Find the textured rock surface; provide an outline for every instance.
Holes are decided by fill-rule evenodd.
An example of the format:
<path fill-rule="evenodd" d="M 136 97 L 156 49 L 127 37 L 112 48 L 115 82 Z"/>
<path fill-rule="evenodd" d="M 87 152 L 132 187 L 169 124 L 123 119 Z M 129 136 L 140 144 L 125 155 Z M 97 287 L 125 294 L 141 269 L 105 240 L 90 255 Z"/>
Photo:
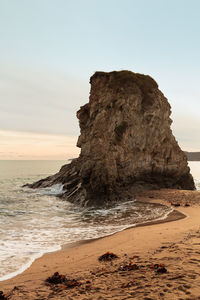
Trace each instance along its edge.
<path fill-rule="evenodd" d="M 80 156 L 69 164 L 62 167 L 59 173 L 31 185 L 29 187 L 43 187 L 62 182 L 66 191 L 63 196 L 70 201 L 79 203 L 83 205 L 102 204 L 108 201 L 126 200 L 136 192 L 143 189 L 171 188 L 188 189 L 194 189 L 194 183 L 187 162 L 186 156 L 177 143 L 170 128 L 171 122 L 170 116 L 171 112 L 169 103 L 159 89 L 157 84 L 151 77 L 126 71 L 105 73 L 97 71 L 90 79 L 91 86 L 90 99 L 89 103 L 83 106 L 77 113 L 80 125 L 81 133 L 78 139 L 77 146 L 81 148 Z"/>

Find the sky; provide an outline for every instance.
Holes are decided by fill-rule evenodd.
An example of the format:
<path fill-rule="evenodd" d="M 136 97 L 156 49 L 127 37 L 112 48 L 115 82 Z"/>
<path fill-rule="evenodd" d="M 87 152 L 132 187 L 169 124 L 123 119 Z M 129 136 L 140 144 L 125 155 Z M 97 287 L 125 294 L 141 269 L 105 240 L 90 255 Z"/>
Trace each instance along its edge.
<path fill-rule="evenodd" d="M 136 72 L 150 75 L 156 80 L 160 88 L 172 106 L 173 132 L 181 148 L 188 151 L 200 151 L 200 140 L 199 136 L 200 118 L 200 0 L 192 0 L 87 0 L 0 0 L 0 155 L 0 159 L 66 159 L 78 156 L 79 150 L 76 146 L 79 129 L 76 111 L 88 101 L 90 87 L 89 79 L 95 71 L 129 70 Z"/>

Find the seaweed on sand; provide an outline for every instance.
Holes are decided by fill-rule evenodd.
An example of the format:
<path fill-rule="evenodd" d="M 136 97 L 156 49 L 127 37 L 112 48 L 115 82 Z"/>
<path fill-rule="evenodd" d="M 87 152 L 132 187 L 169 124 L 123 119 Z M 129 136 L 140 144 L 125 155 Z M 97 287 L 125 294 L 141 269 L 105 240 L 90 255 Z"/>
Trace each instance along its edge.
<path fill-rule="evenodd" d="M 108 251 L 109 252 L 107 252 L 99 257 L 98 260 L 101 261 L 110 261 L 114 259 L 116 259 L 119 257 L 117 255 L 113 253 Z"/>
<path fill-rule="evenodd" d="M 3 293 L 3 291 L 0 291 L 0 300 L 7 300 L 8 299 L 6 295 L 6 294 Z"/>
<path fill-rule="evenodd" d="M 130 264 L 127 264 L 120 266 L 119 270 L 121 271 L 125 271 L 138 270 L 139 269 L 138 265 L 134 264 L 131 262 L 128 263 Z"/>
<path fill-rule="evenodd" d="M 57 284 L 61 284 L 64 286 L 62 287 L 68 288 L 72 288 L 78 286 L 82 285 L 81 284 L 81 283 L 74 279 L 67 279 L 65 275 L 60 274 L 57 272 L 54 273 L 54 274 L 46 279 L 46 282 L 52 285 L 53 283 L 53 285 Z"/>

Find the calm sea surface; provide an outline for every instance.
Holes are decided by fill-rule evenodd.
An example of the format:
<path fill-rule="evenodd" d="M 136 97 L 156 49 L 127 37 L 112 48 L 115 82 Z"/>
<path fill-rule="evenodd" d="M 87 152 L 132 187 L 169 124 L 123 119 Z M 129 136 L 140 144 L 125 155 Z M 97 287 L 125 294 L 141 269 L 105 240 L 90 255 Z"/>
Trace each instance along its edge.
<path fill-rule="evenodd" d="M 105 236 L 124 229 L 139 223 L 144 223 L 150 220 L 161 219 L 165 218 L 172 209 L 161 206 L 152 204 L 143 204 L 136 201 L 135 200 L 105 209 L 87 209 L 80 208 L 66 201 L 61 200 L 55 196 L 62 192 L 62 185 L 56 185 L 50 188 L 33 190 L 20 187 L 26 183 L 30 183 L 56 172 L 67 162 L 63 161 L 0 161 L 0 280 L 10 278 L 26 269 L 33 261 L 36 258 L 47 252 L 54 251 L 60 249 L 61 245 L 77 241 Z M 196 184 L 200 189 L 200 162 L 191 162 L 190 167 L 195 179 Z"/>

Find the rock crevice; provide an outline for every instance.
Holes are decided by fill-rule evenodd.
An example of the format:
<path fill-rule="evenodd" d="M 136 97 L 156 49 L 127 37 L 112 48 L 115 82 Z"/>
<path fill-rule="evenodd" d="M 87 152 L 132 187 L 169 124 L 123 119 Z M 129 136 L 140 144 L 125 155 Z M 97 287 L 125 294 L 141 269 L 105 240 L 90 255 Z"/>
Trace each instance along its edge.
<path fill-rule="evenodd" d="M 194 182 L 189 169 L 186 156 L 179 146 L 172 133 L 170 126 L 172 122 L 170 118 L 171 109 L 167 100 L 159 89 L 157 83 L 149 76 L 126 71 L 108 72 L 96 72 L 90 79 L 91 87 L 89 103 L 81 107 L 77 114 L 80 127 L 80 135 L 76 145 L 81 148 L 80 156 L 67 165 L 63 166 L 59 172 L 54 175 L 30 185 L 33 188 L 49 186 L 56 183 L 63 183 L 65 192 L 62 197 L 70 201 L 83 205 L 101 205 L 107 202 L 126 200 L 132 197 L 135 192 L 145 189 L 171 188 L 186 189 L 194 189 Z"/>

